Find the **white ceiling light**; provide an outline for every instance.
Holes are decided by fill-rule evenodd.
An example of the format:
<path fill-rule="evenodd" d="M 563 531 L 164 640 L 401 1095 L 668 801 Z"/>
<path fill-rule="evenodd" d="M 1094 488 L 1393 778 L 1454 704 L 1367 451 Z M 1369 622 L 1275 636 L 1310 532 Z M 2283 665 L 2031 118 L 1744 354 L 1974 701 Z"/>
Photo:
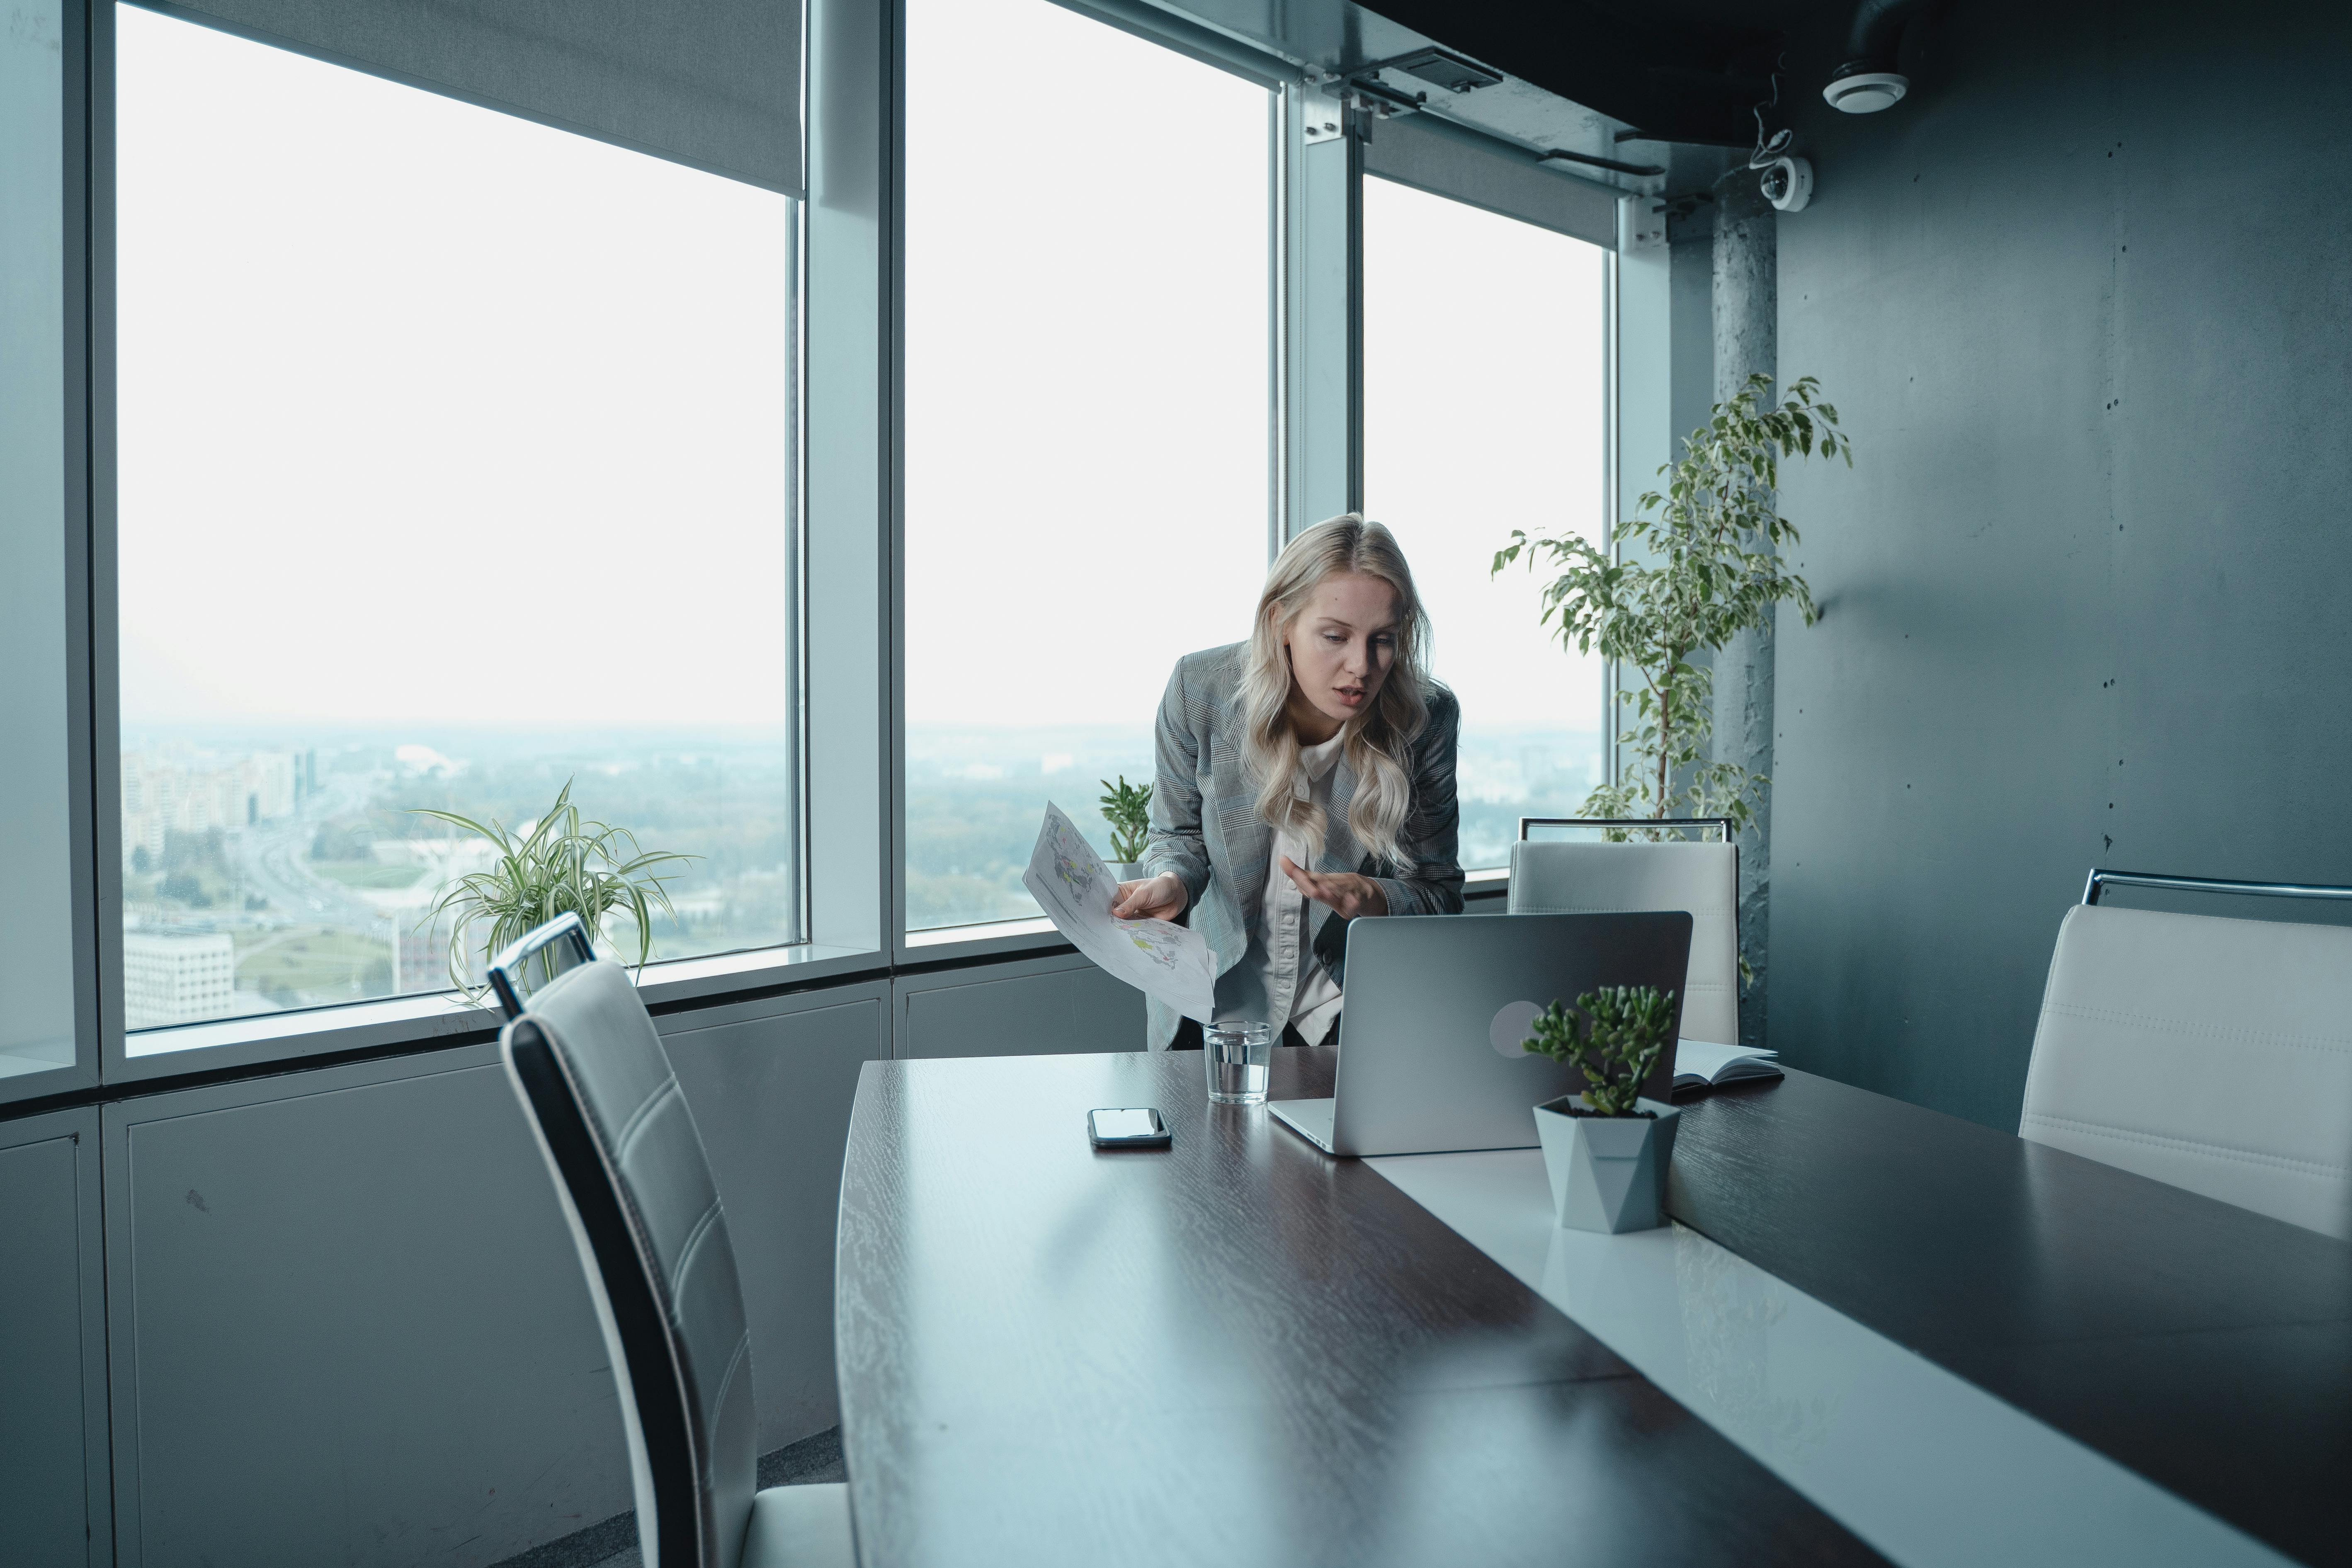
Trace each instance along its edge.
<path fill-rule="evenodd" d="M 1906 97 L 1909 84 L 1906 77 L 1892 71 L 1864 71 L 1834 78 L 1823 89 L 1824 100 L 1832 106 L 1846 113 L 1872 113 L 1889 108 Z"/>

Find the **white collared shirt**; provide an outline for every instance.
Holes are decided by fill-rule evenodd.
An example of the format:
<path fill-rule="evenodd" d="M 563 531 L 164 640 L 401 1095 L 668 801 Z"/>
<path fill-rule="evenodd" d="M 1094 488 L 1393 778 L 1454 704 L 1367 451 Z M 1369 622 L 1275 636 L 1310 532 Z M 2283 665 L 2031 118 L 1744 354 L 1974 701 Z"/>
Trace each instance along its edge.
<path fill-rule="evenodd" d="M 1256 945 L 1262 956 L 1261 984 L 1267 1012 L 1265 1021 L 1278 1034 L 1287 1022 L 1311 1045 L 1319 1044 L 1343 1003 L 1339 987 L 1309 946 L 1305 897 L 1280 864 L 1286 856 L 1303 869 L 1314 870 L 1317 851 L 1297 830 L 1283 826 L 1275 832 L 1265 890 L 1257 918 Z M 1344 731 L 1319 744 L 1301 749 L 1293 795 L 1329 811 L 1331 773 L 1344 742 Z"/>

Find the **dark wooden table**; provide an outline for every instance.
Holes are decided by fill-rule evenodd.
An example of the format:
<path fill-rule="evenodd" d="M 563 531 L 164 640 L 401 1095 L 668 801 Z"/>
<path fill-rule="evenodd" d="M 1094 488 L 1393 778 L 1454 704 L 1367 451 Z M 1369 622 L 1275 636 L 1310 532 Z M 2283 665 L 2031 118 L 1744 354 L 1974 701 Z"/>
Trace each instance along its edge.
<path fill-rule="evenodd" d="M 1685 1104 L 1670 1177 L 1668 1212 L 1732 1252 L 2293 1557 L 2314 1563 L 2352 1561 L 2352 1245 L 2053 1149 L 1800 1071 L 1782 1082 L 1726 1089 Z"/>
<path fill-rule="evenodd" d="M 1830 1563 L 1880 1561 L 1868 1549 L 1367 1167 L 1326 1158 L 1255 1110 L 1209 1106 L 1197 1054 L 882 1061 L 864 1068 L 848 1142 L 838 1237 L 836 1335 L 845 1447 L 862 1562 L 869 1568 L 973 1564 L 1164 1564 Z M 1096 1152 L 1086 1139 L 1089 1108 L 1157 1105 L 1175 1132 L 1168 1152 Z M 1329 1093 L 1329 1053 L 1277 1051 L 1276 1097 Z"/>

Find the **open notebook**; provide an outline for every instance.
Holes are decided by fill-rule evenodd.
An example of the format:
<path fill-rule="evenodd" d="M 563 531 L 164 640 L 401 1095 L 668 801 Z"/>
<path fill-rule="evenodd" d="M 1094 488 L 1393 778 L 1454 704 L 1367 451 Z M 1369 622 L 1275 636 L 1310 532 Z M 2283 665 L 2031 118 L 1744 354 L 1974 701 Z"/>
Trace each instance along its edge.
<path fill-rule="evenodd" d="M 1680 1037 L 1676 1043 L 1673 1091 L 1677 1092 L 1746 1079 L 1782 1077 L 1782 1070 L 1774 1059 L 1776 1051 L 1752 1049 Z"/>

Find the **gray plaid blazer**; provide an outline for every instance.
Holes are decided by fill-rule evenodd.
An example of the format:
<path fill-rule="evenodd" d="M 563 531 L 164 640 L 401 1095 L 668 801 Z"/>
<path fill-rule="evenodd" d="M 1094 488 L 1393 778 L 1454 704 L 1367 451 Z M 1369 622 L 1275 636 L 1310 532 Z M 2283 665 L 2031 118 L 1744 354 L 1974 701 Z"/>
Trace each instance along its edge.
<path fill-rule="evenodd" d="M 1237 644 L 1187 655 L 1179 661 L 1167 687 L 1157 721 L 1157 765 L 1143 875 L 1174 874 L 1188 890 L 1184 921 L 1207 940 L 1220 977 L 1244 958 L 1265 888 L 1274 831 L 1255 811 L 1255 789 L 1243 760 L 1238 698 L 1248 647 Z M 1458 862 L 1455 758 L 1460 710 L 1453 694 L 1441 686 L 1431 691 L 1428 722 L 1412 747 L 1412 803 L 1399 839 L 1403 863 L 1381 865 L 1353 838 L 1345 816 L 1357 782 L 1343 755 L 1332 773 L 1327 839 L 1313 870 L 1360 873 L 1379 881 L 1391 914 L 1459 913 L 1464 879 Z M 1346 925 L 1326 906 L 1310 900 L 1306 905 L 1312 950 L 1341 984 Z M 1153 998 L 1148 1004 L 1150 1049 L 1167 1049 L 1181 1016 Z"/>

